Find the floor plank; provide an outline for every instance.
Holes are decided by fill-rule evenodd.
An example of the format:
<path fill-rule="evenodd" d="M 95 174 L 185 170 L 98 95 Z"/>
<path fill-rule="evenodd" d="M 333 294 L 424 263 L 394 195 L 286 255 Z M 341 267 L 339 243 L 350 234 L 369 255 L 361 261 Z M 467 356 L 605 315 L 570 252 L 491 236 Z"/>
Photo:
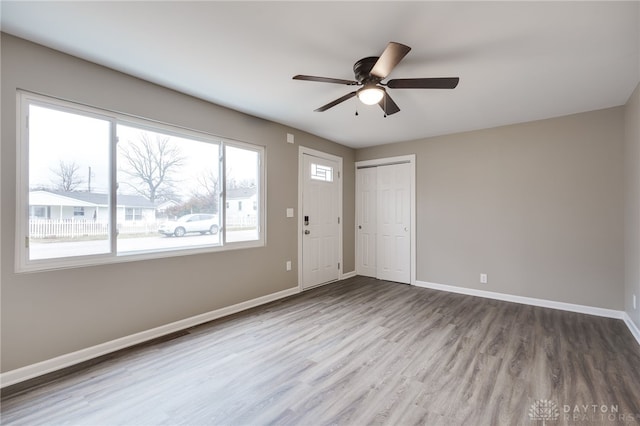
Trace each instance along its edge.
<path fill-rule="evenodd" d="M 532 406 L 542 400 L 556 405 L 558 418 L 544 418 L 557 424 L 640 424 L 640 348 L 622 321 L 443 292 L 360 277 L 355 277 L 193 328 L 166 339 L 131 348 L 53 377 L 51 382 L 11 394 L 3 393 L 1 419 L 4 425 L 75 424 L 80 425 L 225 425 L 420 424 L 527 425 L 542 424 L 542 415 L 530 417 Z"/>

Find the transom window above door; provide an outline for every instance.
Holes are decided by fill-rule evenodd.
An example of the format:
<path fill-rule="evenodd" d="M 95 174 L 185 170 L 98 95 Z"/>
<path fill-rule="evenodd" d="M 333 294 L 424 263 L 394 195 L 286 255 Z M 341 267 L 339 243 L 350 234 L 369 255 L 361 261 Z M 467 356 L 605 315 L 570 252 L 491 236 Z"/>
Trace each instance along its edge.
<path fill-rule="evenodd" d="M 329 182 L 333 182 L 333 167 L 312 163 L 310 169 L 311 179 L 321 181 Z"/>

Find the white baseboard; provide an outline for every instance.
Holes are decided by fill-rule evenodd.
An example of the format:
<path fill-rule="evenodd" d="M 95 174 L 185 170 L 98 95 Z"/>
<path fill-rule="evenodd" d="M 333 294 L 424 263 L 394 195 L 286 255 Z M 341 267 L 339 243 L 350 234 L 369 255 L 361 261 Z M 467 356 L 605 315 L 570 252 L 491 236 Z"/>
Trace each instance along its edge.
<path fill-rule="evenodd" d="M 420 281 L 416 281 L 415 285 L 420 287 L 480 297 L 523 304 L 586 314 L 623 320 L 636 340 L 640 345 L 640 331 L 630 318 L 626 312 L 622 311 L 555 301 L 508 294 L 441 284 Z"/>
<path fill-rule="evenodd" d="M 624 312 L 620 311 L 596 307 L 587 306 L 549 300 L 514 295 L 475 289 L 426 282 L 420 281 L 416 281 L 416 286 L 438 290 L 499 300 L 524 304 L 586 314 L 619 319 L 623 319 Z"/>
<path fill-rule="evenodd" d="M 261 305 L 299 293 L 298 286 L 281 291 L 198 315 L 124 337 L 83 349 L 34 364 L 23 367 L 0 374 L 0 388 L 8 386 L 46 374 L 107 354 L 175 332 Z"/>
<path fill-rule="evenodd" d="M 625 312 L 624 313 L 623 319 L 628 328 L 639 344 L 640 344 L 640 330 L 636 324 L 633 321 L 629 315 Z"/>

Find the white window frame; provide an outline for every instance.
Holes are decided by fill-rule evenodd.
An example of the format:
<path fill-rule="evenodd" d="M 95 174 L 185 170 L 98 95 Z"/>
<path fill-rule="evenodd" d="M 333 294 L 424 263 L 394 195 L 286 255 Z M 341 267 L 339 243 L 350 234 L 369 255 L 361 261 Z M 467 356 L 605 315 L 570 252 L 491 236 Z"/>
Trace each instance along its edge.
<path fill-rule="evenodd" d="M 266 150 L 264 146 L 221 137 L 208 133 L 101 109 L 25 91 L 17 91 L 18 126 L 17 131 L 16 203 L 15 266 L 16 273 L 61 269 L 171 257 L 266 246 Z M 116 199 L 117 175 L 116 152 L 117 142 L 116 129 L 118 124 L 133 126 L 197 141 L 220 145 L 220 160 L 221 190 L 219 214 L 221 218 L 221 237 L 219 245 L 207 245 L 154 251 L 117 253 L 117 204 Z M 109 204 L 110 228 L 110 252 L 103 254 L 30 260 L 28 247 L 29 239 L 29 148 L 28 114 L 30 105 L 36 105 L 61 111 L 110 121 L 110 155 L 108 160 L 110 171 L 110 200 Z M 259 157 L 258 185 L 258 240 L 231 242 L 226 241 L 225 223 L 226 187 L 225 173 L 226 169 L 224 146 L 229 146 L 255 151 Z"/>

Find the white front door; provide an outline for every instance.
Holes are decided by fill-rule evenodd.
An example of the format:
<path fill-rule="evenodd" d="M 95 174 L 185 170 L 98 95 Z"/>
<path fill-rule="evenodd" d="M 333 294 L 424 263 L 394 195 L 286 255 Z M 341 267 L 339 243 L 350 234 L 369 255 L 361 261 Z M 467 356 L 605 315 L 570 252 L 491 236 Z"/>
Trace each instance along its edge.
<path fill-rule="evenodd" d="M 377 180 L 378 184 L 377 209 L 377 278 L 392 281 L 407 283 L 411 283 L 411 271 L 410 267 L 411 255 L 411 241 L 410 237 L 411 215 L 411 180 L 410 176 L 411 166 L 407 164 L 397 164 L 377 167 Z"/>
<path fill-rule="evenodd" d="M 303 236 L 302 241 L 302 288 L 308 288 L 332 281 L 337 280 L 339 276 L 339 230 L 338 187 L 338 163 L 331 160 L 310 155 L 303 153 L 303 160 L 302 223 Z"/>

